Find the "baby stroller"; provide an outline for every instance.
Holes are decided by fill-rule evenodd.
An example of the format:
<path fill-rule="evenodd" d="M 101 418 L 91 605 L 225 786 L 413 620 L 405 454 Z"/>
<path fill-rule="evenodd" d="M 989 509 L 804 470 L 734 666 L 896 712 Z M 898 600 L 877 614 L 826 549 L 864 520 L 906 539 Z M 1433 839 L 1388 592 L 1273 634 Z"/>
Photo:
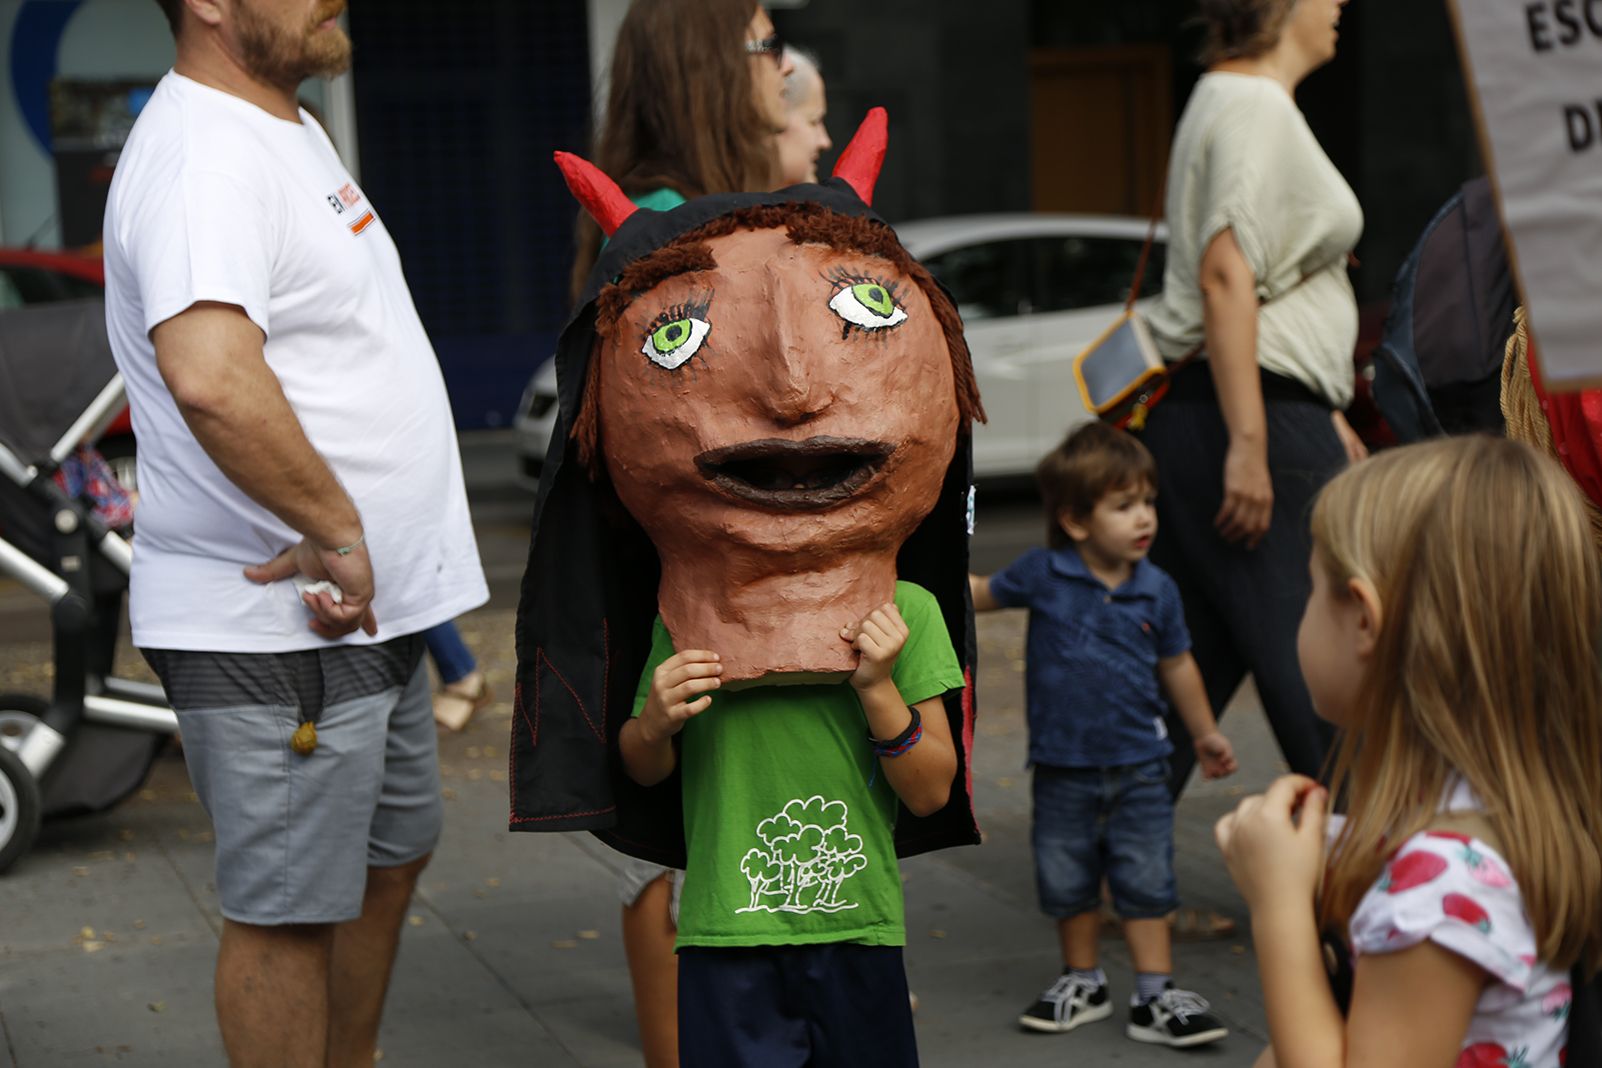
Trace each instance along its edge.
<path fill-rule="evenodd" d="M 178 728 L 160 686 L 111 677 L 132 551 L 128 542 L 94 517 L 92 502 L 69 497 L 51 476 L 81 442 L 94 440 L 125 405 L 122 381 L 113 364 L 100 299 L 39 305 L 0 311 L 0 574 L 17 580 L 50 606 L 54 669 L 51 697 L 0 692 L 0 873 L 28 852 L 43 818 L 107 810 L 141 786 L 163 744 Z"/>

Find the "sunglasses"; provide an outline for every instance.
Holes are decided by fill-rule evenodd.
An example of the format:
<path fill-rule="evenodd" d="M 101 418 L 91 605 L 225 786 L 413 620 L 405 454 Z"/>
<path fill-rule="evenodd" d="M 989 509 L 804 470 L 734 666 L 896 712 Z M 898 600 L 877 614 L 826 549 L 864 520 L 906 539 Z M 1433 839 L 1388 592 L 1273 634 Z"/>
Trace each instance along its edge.
<path fill-rule="evenodd" d="M 784 48 L 784 41 L 780 34 L 776 31 L 767 37 L 759 40 L 745 40 L 745 50 L 748 55 L 765 55 L 771 57 L 776 64 L 782 63 L 782 56 Z"/>

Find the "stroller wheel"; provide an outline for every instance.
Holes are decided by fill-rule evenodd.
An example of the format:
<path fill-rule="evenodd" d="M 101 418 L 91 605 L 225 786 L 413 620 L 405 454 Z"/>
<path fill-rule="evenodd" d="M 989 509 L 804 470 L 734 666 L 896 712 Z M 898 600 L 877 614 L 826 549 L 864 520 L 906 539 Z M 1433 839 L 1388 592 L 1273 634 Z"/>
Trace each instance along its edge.
<path fill-rule="evenodd" d="M 0 693 L 0 746 L 15 752 L 19 751 L 30 733 L 43 719 L 49 704 L 41 698 L 31 695 L 15 693 Z"/>
<path fill-rule="evenodd" d="M 40 827 L 42 804 L 39 786 L 19 757 L 8 748 L 0 747 L 0 874 L 30 850 Z"/>

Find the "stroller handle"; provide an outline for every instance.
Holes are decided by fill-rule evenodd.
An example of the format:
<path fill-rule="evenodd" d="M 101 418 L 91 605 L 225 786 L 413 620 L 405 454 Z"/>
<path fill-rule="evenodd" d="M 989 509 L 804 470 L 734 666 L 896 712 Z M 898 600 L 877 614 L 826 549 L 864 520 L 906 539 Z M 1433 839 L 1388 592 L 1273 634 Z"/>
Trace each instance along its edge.
<path fill-rule="evenodd" d="M 98 439 L 127 403 L 123 378 L 119 372 L 114 374 L 107 384 L 67 430 L 50 451 L 50 460 L 58 465 L 73 453 L 81 441 Z"/>

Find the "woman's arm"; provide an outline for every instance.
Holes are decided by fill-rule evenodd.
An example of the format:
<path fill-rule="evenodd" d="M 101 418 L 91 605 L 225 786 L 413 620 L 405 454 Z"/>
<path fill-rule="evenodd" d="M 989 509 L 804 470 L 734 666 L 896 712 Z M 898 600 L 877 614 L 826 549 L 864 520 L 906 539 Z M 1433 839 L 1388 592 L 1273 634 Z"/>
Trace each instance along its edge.
<path fill-rule="evenodd" d="M 1229 438 L 1223 476 L 1224 501 L 1214 523 L 1227 541 L 1242 541 L 1253 548 L 1269 528 L 1274 495 L 1267 462 L 1267 430 L 1257 353 L 1258 302 L 1255 276 L 1230 228 L 1214 237 L 1201 259 L 1199 279 L 1203 297 L 1205 349 Z"/>

